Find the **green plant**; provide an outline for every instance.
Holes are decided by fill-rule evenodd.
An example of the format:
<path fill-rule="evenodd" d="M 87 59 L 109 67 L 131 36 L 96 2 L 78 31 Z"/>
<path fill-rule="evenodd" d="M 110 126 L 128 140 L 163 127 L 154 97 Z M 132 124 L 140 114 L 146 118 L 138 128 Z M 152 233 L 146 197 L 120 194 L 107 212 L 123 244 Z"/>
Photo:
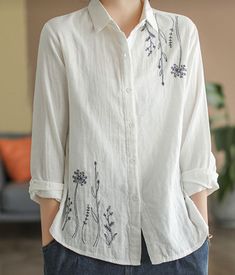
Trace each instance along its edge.
<path fill-rule="evenodd" d="M 215 144 L 217 151 L 224 151 L 224 163 L 222 168 L 219 172 L 218 181 L 220 187 L 217 193 L 217 197 L 220 203 L 224 198 L 226 193 L 234 190 L 235 180 L 235 126 L 231 124 L 230 116 L 225 102 L 225 97 L 222 85 L 215 83 L 206 83 L 206 89 L 208 105 L 213 108 L 213 115 L 210 115 L 209 118 L 211 133 L 214 137 Z M 221 124 L 222 122 L 222 126 L 218 126 L 217 124 Z"/>

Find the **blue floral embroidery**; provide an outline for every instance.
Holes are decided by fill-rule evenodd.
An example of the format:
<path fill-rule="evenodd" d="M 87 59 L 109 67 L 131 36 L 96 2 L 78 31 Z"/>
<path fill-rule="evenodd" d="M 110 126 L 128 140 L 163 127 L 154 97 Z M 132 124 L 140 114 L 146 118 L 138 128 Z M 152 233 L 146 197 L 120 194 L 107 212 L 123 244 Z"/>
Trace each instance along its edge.
<path fill-rule="evenodd" d="M 146 51 L 148 52 L 148 56 L 150 56 L 155 48 L 156 48 L 155 40 L 156 38 L 155 34 L 151 32 L 149 28 L 150 24 L 145 20 L 145 22 L 142 28 L 141 27 L 141 31 L 147 31 L 147 35 L 148 35 L 145 40 L 149 45 L 145 48 L 145 52 Z"/>
<path fill-rule="evenodd" d="M 181 64 L 182 60 L 182 46 L 180 34 L 179 30 L 178 17 L 178 16 L 175 17 L 176 23 L 176 33 L 179 46 L 180 49 L 179 60 L 178 64 L 174 64 L 171 68 L 172 69 L 171 72 L 174 76 L 175 78 L 177 77 L 184 78 L 182 77 L 186 75 L 187 68 L 186 70 L 186 65 Z"/>
<path fill-rule="evenodd" d="M 167 62 L 168 60 L 167 56 L 163 49 L 163 43 L 166 44 L 167 44 L 167 40 L 165 35 L 163 31 L 160 28 L 157 17 L 156 12 L 155 15 L 156 21 L 158 28 L 158 47 L 157 47 L 160 52 L 160 57 L 158 61 L 159 76 L 160 76 L 162 81 L 161 84 L 164 85 L 165 85 L 164 76 L 164 61 Z"/>
<path fill-rule="evenodd" d="M 174 19 L 170 16 L 172 21 L 172 25 L 170 29 L 168 30 L 170 31 L 169 34 L 169 47 L 172 48 L 173 46 L 173 38 L 174 28 L 175 22 L 174 24 Z"/>
<path fill-rule="evenodd" d="M 90 206 L 88 203 L 87 205 L 85 219 L 84 219 L 82 227 L 82 239 L 83 243 L 86 243 L 86 235 L 85 237 L 86 233 L 86 226 L 88 222 L 90 213 Z"/>
<path fill-rule="evenodd" d="M 160 56 L 158 62 L 159 76 L 160 76 L 162 81 L 161 82 L 163 86 L 164 84 L 164 61 L 167 62 L 167 58 L 168 59 L 166 54 L 163 50 L 163 43 L 166 43 L 167 45 L 167 40 L 165 35 L 163 31 L 160 28 L 158 23 L 156 13 L 155 16 L 158 28 L 158 33 L 157 38 L 156 37 L 156 35 L 150 31 L 149 27 L 148 26 L 149 24 L 146 20 L 141 30 L 142 31 L 146 31 L 148 36 L 147 37 L 144 41 L 149 43 L 149 46 L 144 50 L 148 52 L 148 56 L 150 56 L 156 48 L 156 42 L 155 40 L 157 39 L 158 43 L 157 44 L 157 48 L 160 52 Z"/>
<path fill-rule="evenodd" d="M 71 177 L 73 177 L 73 181 L 76 185 L 75 186 L 74 199 L 74 203 L 75 221 L 75 229 L 74 233 L 72 237 L 74 238 L 77 235 L 78 231 L 79 223 L 78 219 L 77 202 L 77 198 L 76 200 L 77 194 L 78 184 L 80 184 L 82 186 L 87 183 L 86 182 L 87 177 L 84 172 L 77 169 L 78 170 L 74 171 L 74 175 Z"/>
<path fill-rule="evenodd" d="M 111 210 L 110 212 L 111 206 L 109 205 L 106 210 L 106 213 L 103 214 L 105 218 L 107 223 L 105 224 L 104 225 L 105 228 L 107 232 L 105 233 L 104 234 L 106 242 L 106 243 L 109 247 L 111 243 L 114 239 L 117 234 L 117 232 L 115 233 L 114 234 L 112 230 L 112 226 L 113 226 L 115 222 L 114 221 L 110 221 L 110 216 L 114 215 L 113 214 L 113 213 Z"/>
<path fill-rule="evenodd" d="M 62 227 L 62 229 L 63 231 L 68 221 L 71 220 L 71 216 L 69 216 L 69 215 L 72 210 L 72 208 L 70 207 L 72 204 L 71 198 L 69 196 L 67 191 L 67 193 L 65 203 L 65 208 L 64 217 L 65 215 L 64 221 Z"/>
<path fill-rule="evenodd" d="M 86 209 L 85 218 L 84 218 L 81 230 L 81 238 L 84 245 L 87 241 L 86 236 L 86 231 L 88 223 L 90 216 L 91 216 L 93 220 L 97 225 L 97 231 L 95 240 L 93 244 L 94 247 L 98 245 L 99 240 L 101 236 L 101 232 L 100 207 L 100 199 L 98 199 L 99 189 L 100 191 L 100 185 L 99 174 L 97 170 L 97 163 L 98 162 L 94 161 L 95 171 L 94 184 L 91 188 L 91 193 L 95 201 L 95 207 L 91 206 L 91 204 L 87 204 Z M 87 182 L 87 177 L 84 172 L 77 169 L 74 173 L 72 177 L 75 184 L 74 199 L 74 208 L 73 206 L 74 212 L 75 230 L 72 236 L 74 238 L 78 233 L 79 223 L 78 219 L 77 200 L 77 193 L 78 185 L 84 186 Z M 110 211 L 111 207 L 110 205 L 106 209 L 106 211 L 103 215 L 106 221 L 106 224 L 104 224 L 104 230 L 108 231 L 104 234 L 105 238 L 104 239 L 109 248 L 117 233 L 113 233 L 112 228 L 115 222 L 110 221 L 110 217 L 114 213 Z M 71 207 L 72 203 L 68 190 L 66 197 L 64 211 L 63 213 L 64 217 L 64 221 L 62 225 L 62 229 L 63 231 L 68 221 L 72 219 L 72 217 L 68 215 L 73 212 Z"/>
<path fill-rule="evenodd" d="M 179 61 L 177 64 L 173 64 L 171 67 L 171 74 L 173 74 L 175 78 L 177 77 L 182 78 L 186 75 L 186 71 L 187 71 L 186 65 L 182 64 L 182 46 L 180 34 L 179 29 L 178 16 L 175 16 L 175 20 L 170 16 L 172 23 L 171 27 L 170 28 L 169 38 L 168 42 L 166 36 L 164 33 L 161 29 L 158 22 L 157 13 L 154 13 L 156 20 L 158 30 L 157 33 L 158 33 L 156 38 L 156 36 L 152 31 L 151 33 L 149 26 L 149 24 L 146 20 L 141 30 L 142 31 L 146 31 L 148 36 L 144 41 L 149 43 L 147 47 L 145 49 L 148 53 L 147 57 L 148 56 L 150 56 L 156 48 L 159 52 L 160 52 L 158 62 L 159 75 L 161 78 L 161 84 L 165 86 L 165 74 L 164 70 L 165 62 L 168 62 L 168 58 L 166 53 L 164 49 L 164 46 L 168 44 L 169 48 L 173 48 L 173 38 L 174 30 L 175 30 L 178 43 L 179 47 Z M 157 38 L 157 47 L 155 41 Z"/>

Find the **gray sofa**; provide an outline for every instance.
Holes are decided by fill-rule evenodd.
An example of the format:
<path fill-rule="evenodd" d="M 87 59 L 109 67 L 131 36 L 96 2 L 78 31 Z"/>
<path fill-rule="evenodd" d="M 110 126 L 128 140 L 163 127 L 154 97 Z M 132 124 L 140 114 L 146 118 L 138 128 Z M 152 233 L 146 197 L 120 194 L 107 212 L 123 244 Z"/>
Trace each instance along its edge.
<path fill-rule="evenodd" d="M 7 173 L 1 158 L 0 159 L 0 223 L 5 222 L 31 222 L 40 221 L 40 209 L 39 205 L 30 199 L 28 191 L 29 185 L 29 181 L 22 184 L 16 183 L 12 181 Z M 13 138 L 24 137 L 32 134 L 8 133 L 0 133 L 0 138 Z"/>

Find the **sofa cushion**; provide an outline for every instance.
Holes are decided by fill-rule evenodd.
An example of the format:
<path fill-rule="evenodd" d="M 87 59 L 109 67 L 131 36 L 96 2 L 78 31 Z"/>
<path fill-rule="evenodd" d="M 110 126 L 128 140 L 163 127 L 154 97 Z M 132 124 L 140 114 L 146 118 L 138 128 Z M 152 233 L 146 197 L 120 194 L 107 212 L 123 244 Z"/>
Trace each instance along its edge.
<path fill-rule="evenodd" d="M 11 180 L 18 182 L 26 181 L 30 179 L 30 157 L 31 141 L 31 137 L 23 137 L 19 138 L 14 138 L 16 139 L 8 138 L 0 138 L 0 154 L 1 158 L 4 163 L 4 166 Z"/>
<path fill-rule="evenodd" d="M 5 182 L 5 171 L 4 173 L 3 163 L 1 159 L 0 160 L 0 191 L 2 187 Z"/>
<path fill-rule="evenodd" d="M 9 182 L 9 184 L 5 185 L 3 189 L 1 194 L 2 206 L 2 211 L 7 212 L 21 213 L 30 212 L 36 212 L 39 210 L 39 206 L 32 201 L 29 196 L 28 190 L 29 186 L 29 182 L 16 183 L 14 182 Z"/>

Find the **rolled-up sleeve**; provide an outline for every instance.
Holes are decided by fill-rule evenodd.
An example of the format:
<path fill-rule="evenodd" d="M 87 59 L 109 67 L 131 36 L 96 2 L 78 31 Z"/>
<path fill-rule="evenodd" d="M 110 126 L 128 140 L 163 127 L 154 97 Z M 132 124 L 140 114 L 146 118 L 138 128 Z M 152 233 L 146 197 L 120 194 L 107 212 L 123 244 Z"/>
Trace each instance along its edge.
<path fill-rule="evenodd" d="M 39 203 L 38 196 L 46 198 L 53 198 L 60 202 L 62 195 L 64 183 L 64 171 L 66 151 L 66 144 L 68 132 L 68 101 L 67 82 L 65 70 L 65 66 L 61 49 L 59 36 L 51 25 L 47 21 L 44 25 L 41 31 L 40 35 L 38 51 L 36 73 L 33 106 L 32 129 L 32 137 L 30 163 L 31 178 L 29 184 L 29 190 L 30 198 L 37 203 Z"/>
<path fill-rule="evenodd" d="M 187 195 L 190 196 L 205 189 L 207 190 L 207 194 L 208 196 L 219 188 L 219 185 L 217 181 L 218 175 L 216 168 L 216 161 L 214 155 L 211 150 L 211 140 L 208 110 L 205 85 L 203 64 L 200 45 L 198 30 L 195 24 L 192 23 L 191 35 L 189 41 L 187 77 L 185 85 L 185 98 L 183 114 L 182 140 L 181 144 L 180 159 L 181 179 L 183 188 Z"/>

